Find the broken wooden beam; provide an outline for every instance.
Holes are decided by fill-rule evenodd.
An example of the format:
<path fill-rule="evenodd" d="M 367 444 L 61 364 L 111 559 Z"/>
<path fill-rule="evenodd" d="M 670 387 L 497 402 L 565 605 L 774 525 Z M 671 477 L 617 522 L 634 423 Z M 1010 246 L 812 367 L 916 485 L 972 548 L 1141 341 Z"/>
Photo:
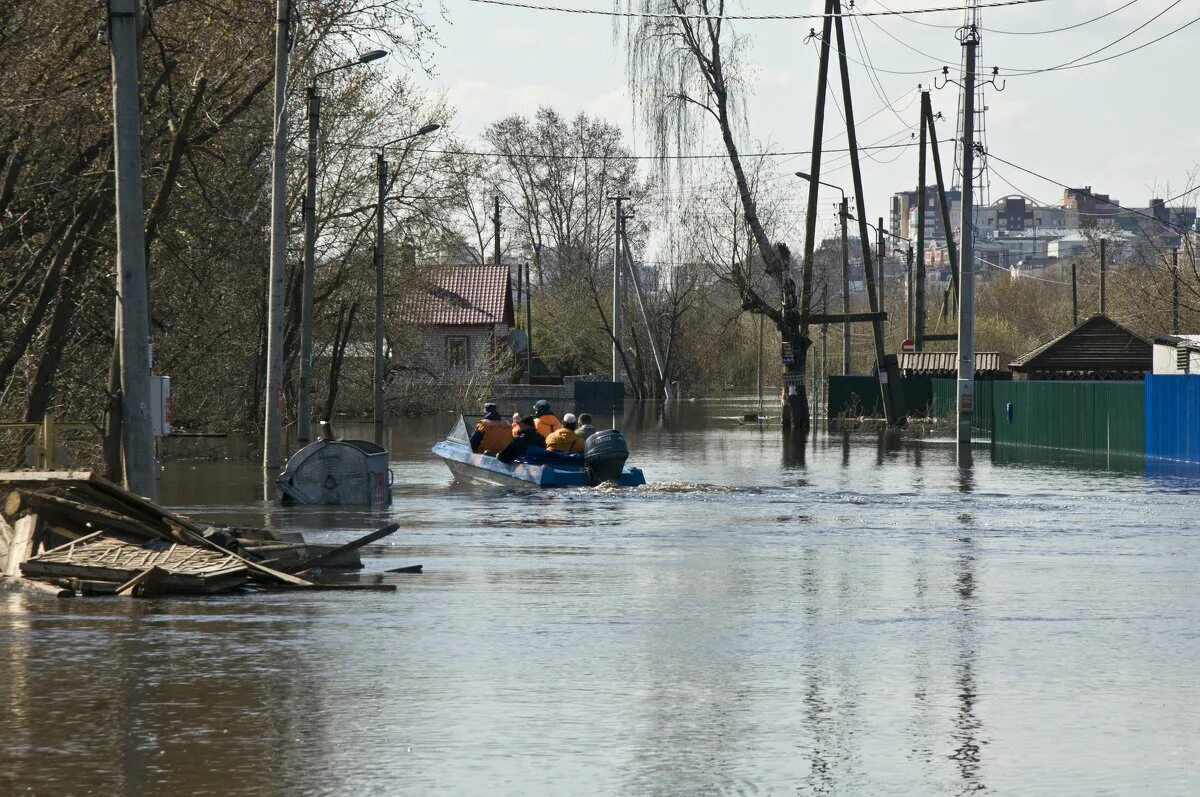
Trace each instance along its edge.
<path fill-rule="evenodd" d="M 394 523 L 383 527 L 362 537 L 326 552 L 298 565 L 292 572 L 299 573 L 321 566 L 325 562 L 333 561 L 345 553 L 355 550 L 389 535 L 393 533 L 399 529 L 399 524 Z"/>
<path fill-rule="evenodd" d="M 927 334 L 923 336 L 923 342 L 936 342 L 957 341 L 959 336 L 955 333 L 947 333 L 945 334 Z"/>

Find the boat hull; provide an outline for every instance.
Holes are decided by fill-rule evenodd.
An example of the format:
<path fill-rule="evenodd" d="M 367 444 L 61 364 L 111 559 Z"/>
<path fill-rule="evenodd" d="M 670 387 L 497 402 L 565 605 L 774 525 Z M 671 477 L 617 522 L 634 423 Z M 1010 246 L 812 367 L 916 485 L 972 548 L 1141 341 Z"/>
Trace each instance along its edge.
<path fill-rule="evenodd" d="M 472 452 L 468 446 L 454 440 L 444 440 L 434 445 L 432 450 L 449 468 L 458 480 L 479 484 L 508 487 L 541 488 L 574 487 L 588 486 L 587 475 L 582 466 L 576 467 L 553 464 L 504 463 L 491 456 Z M 644 476 L 639 468 L 625 468 L 617 482 L 618 486 L 636 486 L 645 484 Z"/>

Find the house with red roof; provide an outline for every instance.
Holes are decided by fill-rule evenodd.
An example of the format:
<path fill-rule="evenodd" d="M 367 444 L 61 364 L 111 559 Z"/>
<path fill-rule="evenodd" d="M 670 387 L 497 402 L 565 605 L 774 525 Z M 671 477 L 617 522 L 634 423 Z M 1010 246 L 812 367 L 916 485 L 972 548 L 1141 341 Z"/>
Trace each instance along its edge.
<path fill-rule="evenodd" d="M 441 267 L 429 275 L 426 290 L 419 293 L 405 313 L 406 321 L 425 329 L 425 359 L 430 366 L 447 373 L 476 371 L 490 367 L 496 360 L 496 355 L 508 352 L 508 337 L 514 325 L 514 301 L 508 265 L 461 265 Z"/>

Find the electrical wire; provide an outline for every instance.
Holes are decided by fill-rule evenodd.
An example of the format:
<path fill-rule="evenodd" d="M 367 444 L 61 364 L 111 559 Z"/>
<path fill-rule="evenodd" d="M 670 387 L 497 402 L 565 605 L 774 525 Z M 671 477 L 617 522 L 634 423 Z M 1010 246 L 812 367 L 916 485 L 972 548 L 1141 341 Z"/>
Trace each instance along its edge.
<path fill-rule="evenodd" d="M 761 21 L 810 20 L 824 19 L 827 14 L 780 14 L 758 15 L 736 14 L 682 14 L 574 8 L 545 5 L 507 0 L 467 0 L 474 3 L 530 10 L 625 18 L 675 19 L 698 20 L 738 20 Z M 1044 2 L 1048 0 L 992 0 L 992 2 L 975 5 L 946 6 L 896 11 L 865 12 L 872 16 L 904 16 L 968 10 L 975 8 L 991 8 L 1028 5 Z M 849 16 L 845 11 L 841 14 L 828 16 Z"/>
<path fill-rule="evenodd" d="M 1031 69 L 1017 69 L 997 67 L 997 73 L 1004 76 L 1024 76 L 1087 67 L 1111 61 L 1153 45 L 1183 30 L 1200 21 L 1200 16 L 1152 40 L 1122 52 L 1091 61 L 1083 60 L 1106 50 L 1142 30 L 1179 4 L 1183 0 L 1175 0 L 1171 4 L 1142 24 L 1106 45 L 1076 58 L 1051 67 Z"/>
<path fill-rule="evenodd" d="M 986 28 L 986 32 L 990 34 L 1013 35 L 1039 35 L 1052 34 L 1071 30 L 1082 27 L 1110 16 L 1140 1 L 1141 0 L 1129 0 L 1125 4 L 1098 16 L 1070 25 L 1058 28 L 1036 31 L 1014 31 Z M 900 16 L 909 22 L 926 27 L 954 30 L 962 26 L 931 23 L 916 19 L 908 19 L 901 12 Z M 887 5 L 876 0 L 876 4 L 887 10 L 891 10 Z"/>

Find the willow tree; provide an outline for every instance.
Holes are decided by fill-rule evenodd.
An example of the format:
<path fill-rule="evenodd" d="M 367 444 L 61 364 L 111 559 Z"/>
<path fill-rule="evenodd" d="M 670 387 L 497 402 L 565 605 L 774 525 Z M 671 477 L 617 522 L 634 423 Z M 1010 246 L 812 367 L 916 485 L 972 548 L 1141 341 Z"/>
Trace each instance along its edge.
<path fill-rule="evenodd" d="M 778 289 L 778 296 L 770 296 L 753 277 L 751 258 L 732 262 L 721 276 L 738 290 L 743 309 L 768 319 L 777 327 L 784 345 L 781 359 L 784 371 L 783 426 L 807 431 L 809 423 L 809 406 L 804 383 L 805 368 L 810 340 L 807 335 L 808 290 L 799 291 L 793 278 L 790 252 L 784 243 L 773 240 L 760 214 L 758 196 L 739 151 L 738 136 L 743 127 L 738 92 L 741 80 L 738 40 L 725 16 L 726 0 L 618 0 L 618 6 L 632 13 L 625 25 L 628 81 L 662 170 L 675 168 L 677 181 L 688 183 L 690 170 L 677 166 L 684 161 L 670 156 L 686 154 L 709 131 L 719 131 L 739 198 L 742 215 L 771 290 Z"/>

